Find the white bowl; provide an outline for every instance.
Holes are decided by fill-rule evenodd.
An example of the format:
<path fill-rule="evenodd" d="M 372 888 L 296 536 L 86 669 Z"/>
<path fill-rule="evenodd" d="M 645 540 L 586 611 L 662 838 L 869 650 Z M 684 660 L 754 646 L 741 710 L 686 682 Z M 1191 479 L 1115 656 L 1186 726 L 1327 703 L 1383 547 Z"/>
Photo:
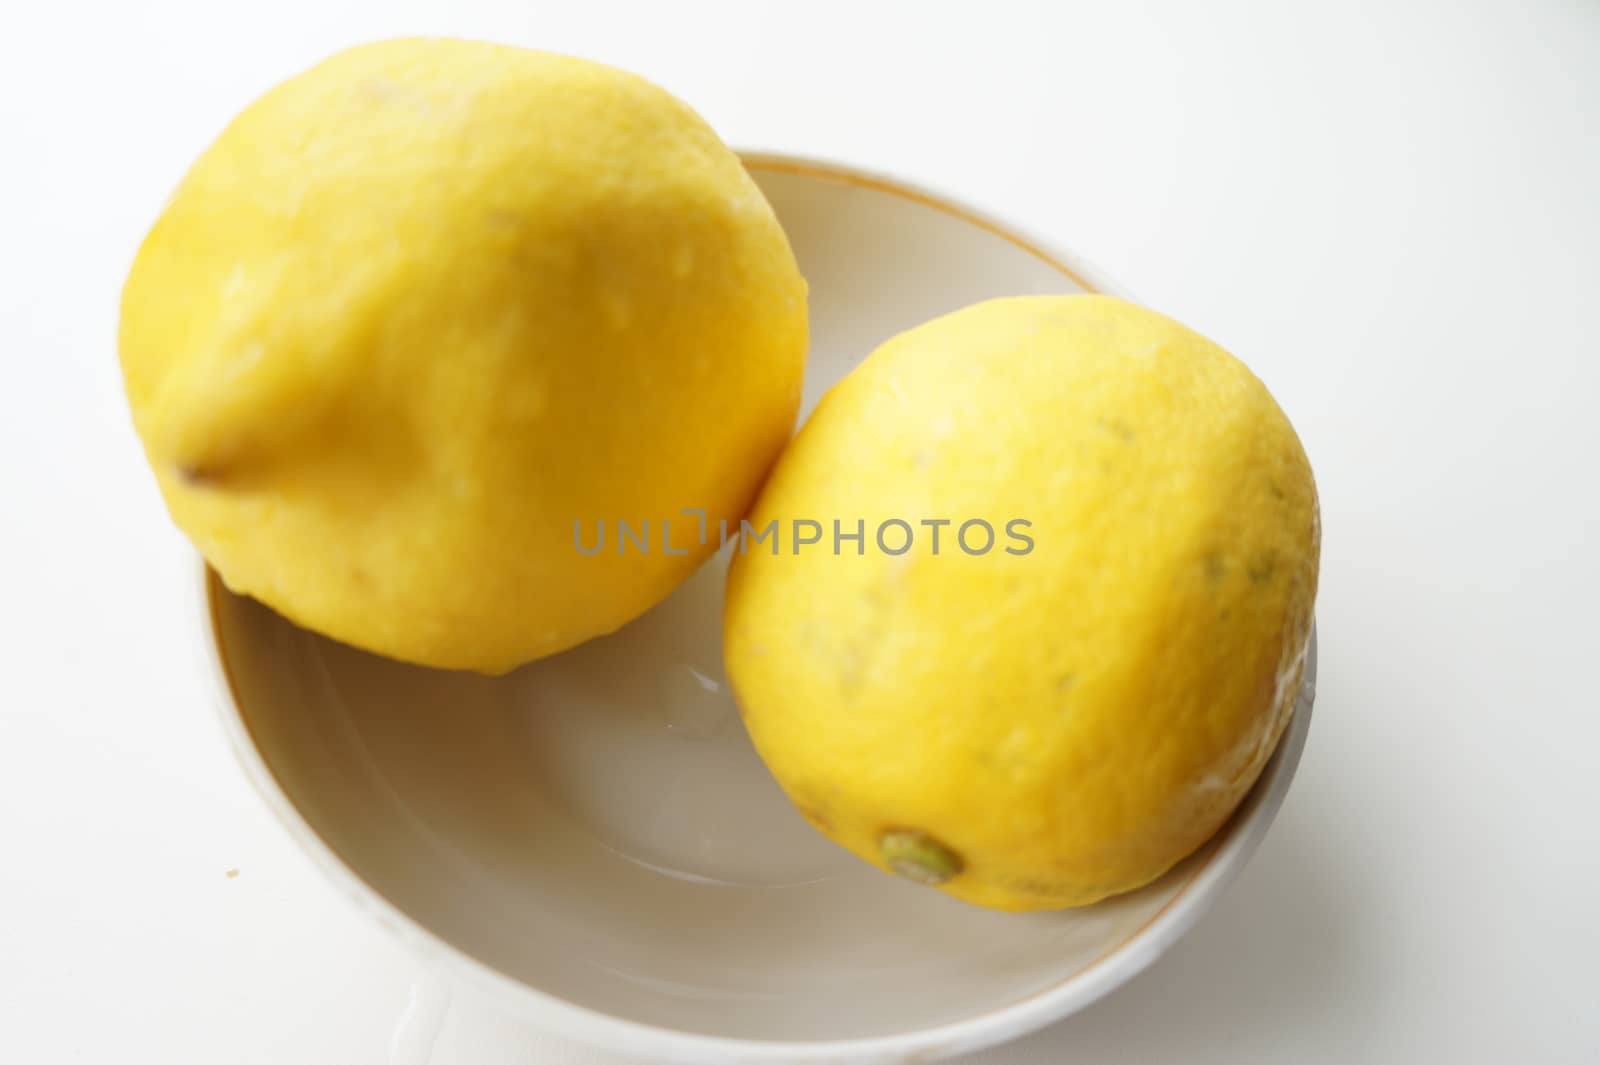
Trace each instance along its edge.
<path fill-rule="evenodd" d="M 372 657 L 306 632 L 204 576 L 204 619 L 227 732 L 251 778 L 289 830 L 341 889 L 400 936 L 538 1024 L 618 1051 L 688 1063 L 924 1061 L 1010 1039 L 1084 1007 L 1146 967 L 1192 925 L 1248 859 L 1283 801 L 1308 733 L 1316 648 L 1291 726 L 1251 796 L 1211 843 L 1147 889 L 1081 910 L 1022 915 L 983 911 L 878 872 L 815 834 L 783 797 L 748 744 L 721 673 L 719 632 L 723 563 L 715 559 L 663 604 L 619 633 L 498 679 L 438 672 Z M 936 315 L 991 296 L 1112 289 L 1089 268 L 1034 237 L 921 188 L 833 164 L 754 154 L 747 163 L 785 225 L 811 289 L 813 343 L 805 407 L 886 337 Z"/>

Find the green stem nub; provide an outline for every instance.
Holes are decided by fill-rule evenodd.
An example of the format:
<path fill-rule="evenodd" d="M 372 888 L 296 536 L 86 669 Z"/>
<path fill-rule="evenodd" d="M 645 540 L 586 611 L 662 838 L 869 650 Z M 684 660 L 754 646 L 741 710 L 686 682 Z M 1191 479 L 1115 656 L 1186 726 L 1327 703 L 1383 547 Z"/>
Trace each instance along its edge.
<path fill-rule="evenodd" d="M 918 830 L 910 829 L 886 831 L 880 838 L 880 854 L 893 872 L 912 881 L 930 886 L 942 884 L 959 874 L 963 868 L 963 862 L 955 852 L 934 838 Z"/>

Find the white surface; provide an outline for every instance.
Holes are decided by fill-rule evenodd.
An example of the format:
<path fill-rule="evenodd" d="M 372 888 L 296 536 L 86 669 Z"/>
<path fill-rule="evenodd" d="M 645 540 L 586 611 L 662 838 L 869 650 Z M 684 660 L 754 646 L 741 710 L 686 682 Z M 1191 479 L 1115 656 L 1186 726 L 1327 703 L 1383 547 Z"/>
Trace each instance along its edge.
<path fill-rule="evenodd" d="M 185 640 L 189 552 L 167 525 L 124 414 L 114 359 L 116 293 L 135 243 L 188 161 L 231 113 L 268 84 L 339 45 L 398 32 L 447 31 L 577 52 L 640 70 L 692 101 L 732 141 L 842 157 L 929 180 L 1030 223 L 1099 264 L 1151 304 L 1216 337 L 1259 370 L 1299 426 L 1320 478 L 1325 529 L 1318 716 L 1294 793 L 1257 859 L 1213 914 L 1147 975 L 1068 1023 L 976 1059 L 986 1065 L 1056 1062 L 1588 1062 L 1600 1055 L 1594 995 L 1599 919 L 1600 700 L 1590 679 L 1600 572 L 1588 547 L 1598 537 L 1595 294 L 1600 291 L 1600 10 L 1591 3 L 1186 4 L 568 4 L 512 2 L 203 4 L 33 4 L 0 26 L 0 458 L 4 681 L 0 693 L 0 1052 L 9 1062 L 385 1063 L 419 968 L 378 929 L 357 920 L 266 813 L 226 754 Z M 443 1009 L 432 1065 L 604 1063 L 457 993 Z M 425 986 L 398 1045 L 408 1065 L 441 1001 Z"/>

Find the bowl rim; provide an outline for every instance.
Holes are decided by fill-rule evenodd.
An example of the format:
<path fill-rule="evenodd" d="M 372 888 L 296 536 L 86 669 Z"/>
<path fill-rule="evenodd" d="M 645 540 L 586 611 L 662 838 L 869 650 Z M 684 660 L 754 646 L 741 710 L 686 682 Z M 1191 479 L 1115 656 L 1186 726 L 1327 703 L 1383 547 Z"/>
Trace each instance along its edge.
<path fill-rule="evenodd" d="M 217 608 L 221 579 L 199 558 L 193 600 L 199 648 L 224 737 L 252 786 L 287 832 L 345 898 L 404 943 L 421 961 L 438 967 L 542 1029 L 614 1052 L 691 1065 L 711 1063 L 894 1063 L 931 1060 L 990 1047 L 1046 1026 L 1099 1000 L 1148 967 L 1193 926 L 1251 858 L 1286 797 L 1306 744 L 1315 692 L 1317 637 L 1314 623 L 1308 645 L 1303 686 L 1292 717 L 1269 762 L 1234 817 L 1193 856 L 1194 866 L 1174 896 L 1132 933 L 1077 972 L 1013 1002 L 961 1020 L 887 1035 L 821 1040 L 764 1040 L 700 1034 L 626 1019 L 568 1001 L 524 983 L 484 963 L 424 927 L 362 878 L 309 823 L 277 778 L 254 739 L 223 652 Z M 753 149 L 737 149 L 748 170 L 794 174 L 845 183 L 897 195 L 980 227 L 1053 266 L 1087 290 L 1127 297 L 1127 292 L 1086 261 L 1022 227 L 941 190 L 879 171 L 808 155 Z"/>

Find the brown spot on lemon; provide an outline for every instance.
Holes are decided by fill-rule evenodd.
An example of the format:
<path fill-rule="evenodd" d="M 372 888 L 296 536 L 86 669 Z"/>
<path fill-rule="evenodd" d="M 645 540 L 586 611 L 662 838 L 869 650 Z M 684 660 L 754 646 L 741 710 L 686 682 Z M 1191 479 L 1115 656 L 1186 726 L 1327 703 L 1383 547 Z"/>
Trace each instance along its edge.
<path fill-rule="evenodd" d="M 1277 569 L 1277 559 L 1273 553 L 1267 552 L 1252 562 L 1248 570 L 1249 579 L 1256 584 L 1265 584 L 1271 582 Z"/>
<path fill-rule="evenodd" d="M 225 471 L 220 468 L 194 463 L 181 463 L 173 467 L 178 479 L 188 486 L 199 489 L 218 487 L 225 480 Z"/>

